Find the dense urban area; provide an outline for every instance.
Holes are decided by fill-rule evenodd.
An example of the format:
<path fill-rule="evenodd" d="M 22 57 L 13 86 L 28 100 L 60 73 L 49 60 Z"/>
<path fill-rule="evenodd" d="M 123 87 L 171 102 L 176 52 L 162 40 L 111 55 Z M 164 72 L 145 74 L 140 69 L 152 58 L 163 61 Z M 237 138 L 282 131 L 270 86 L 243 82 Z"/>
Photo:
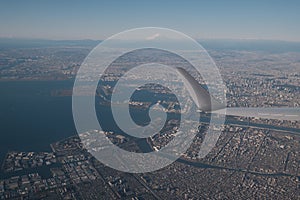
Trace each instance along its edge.
<path fill-rule="evenodd" d="M 229 116 L 226 123 L 221 127 L 222 133 L 216 145 L 208 155 L 203 158 L 198 157 L 198 153 L 209 125 L 204 122 L 199 121 L 199 129 L 191 146 L 176 162 L 160 170 L 148 173 L 125 173 L 107 167 L 92 156 L 84 147 L 85 141 L 79 140 L 88 132 L 73 136 L 51 144 L 52 151 L 46 152 L 27 152 L 12 150 L 7 153 L 2 164 L 1 172 L 5 175 L 0 181 L 0 199 L 184 199 L 299 199 L 300 195 L 300 121 L 271 120 L 256 118 L 248 118 Z M 300 52 L 294 51 L 280 51 L 233 49 L 216 49 L 207 47 L 208 52 L 214 60 L 219 69 L 226 87 L 227 107 L 300 107 Z M 92 48 L 98 43 L 89 41 L 87 46 L 80 43 L 71 44 L 58 44 L 54 46 L 41 46 L 18 48 L 4 47 L 0 49 L 0 81 L 40 81 L 73 80 L 79 67 Z M 99 86 L 98 96 L 103 100 L 101 106 L 105 106 L 114 84 L 123 73 L 127 66 L 138 65 L 145 61 L 123 58 L 122 62 L 116 62 L 107 75 L 102 77 L 103 85 Z M 174 136 L 179 122 L 175 119 L 170 119 L 162 132 L 146 139 L 147 143 L 153 151 L 157 151 L 168 143 Z M 113 143 L 124 149 L 139 152 L 144 152 L 138 140 L 114 131 L 102 131 Z M 178 113 L 177 101 L 170 99 L 161 102 L 169 113 Z M 136 100 L 129 102 L 133 109 L 147 110 L 152 102 Z M 50 92 L 54 96 L 72 96 L 72 88 L 62 88 Z M 159 60 L 168 64 L 185 65 L 169 55 L 160 55 Z M 169 90 L 162 87 L 149 87 L 141 88 L 151 93 L 162 94 L 168 94 Z M 120 63 L 124 66 L 118 71 Z M 153 52 L 152 56 L 159 56 Z M 139 79 L 138 75 L 134 79 Z"/>

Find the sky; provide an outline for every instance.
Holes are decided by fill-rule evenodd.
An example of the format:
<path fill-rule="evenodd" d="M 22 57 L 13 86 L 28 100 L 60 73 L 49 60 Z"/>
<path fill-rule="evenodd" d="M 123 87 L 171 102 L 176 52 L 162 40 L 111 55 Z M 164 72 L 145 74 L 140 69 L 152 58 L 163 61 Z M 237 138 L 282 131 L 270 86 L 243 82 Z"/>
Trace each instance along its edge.
<path fill-rule="evenodd" d="M 202 39 L 206 38 L 213 39 L 259 39 L 293 41 L 300 41 L 300 0 L 229 0 L 167 1 L 152 0 L 144 1 L 102 1 L 52 0 L 48 1 L 32 0 L 21 1 L 13 0 L 0 0 L 0 37 L 19 38 L 67 39 L 97 39 L 102 40 L 114 34 L 129 29 L 141 27 L 161 27 L 173 29 L 184 33 L 196 39 Z"/>

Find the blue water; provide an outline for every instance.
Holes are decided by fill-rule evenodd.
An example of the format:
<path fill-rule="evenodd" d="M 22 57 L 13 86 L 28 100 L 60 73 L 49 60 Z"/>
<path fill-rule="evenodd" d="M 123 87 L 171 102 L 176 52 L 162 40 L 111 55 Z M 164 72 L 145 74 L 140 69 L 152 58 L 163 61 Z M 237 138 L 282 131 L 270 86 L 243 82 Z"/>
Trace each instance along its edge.
<path fill-rule="evenodd" d="M 72 101 L 71 96 L 52 96 L 50 93 L 58 89 L 71 89 L 73 85 L 73 81 L 15 81 L 13 82 L 0 82 L 0 92 L 1 96 L 0 101 L 0 163 L 2 163 L 4 157 L 8 151 L 50 151 L 50 144 L 73 135 L 77 133 L 74 124 L 72 114 Z M 238 121 L 232 118 L 227 118 L 226 122 L 229 124 L 246 125 L 250 125 L 263 128 L 274 128 L 278 130 L 292 131 L 299 134 L 300 130 L 295 128 L 275 127 L 271 125 L 258 124 L 254 124 L 246 122 Z M 121 132 L 111 119 L 111 115 L 109 111 L 109 107 L 101 107 L 102 111 L 105 116 L 101 123 L 109 129 L 116 131 L 121 134 Z M 149 119 L 145 113 L 139 111 L 135 112 L 136 118 L 145 122 Z M 138 143 L 143 146 L 145 151 L 148 152 L 150 148 L 147 146 L 145 140 Z M 203 121 L 208 121 L 204 116 Z"/>
<path fill-rule="evenodd" d="M 74 82 L 70 81 L 28 81 L 26 82 L 0 82 L 0 92 L 1 96 L 0 101 L 0 162 L 2 163 L 4 157 L 7 152 L 12 150 L 21 151 L 50 151 L 50 147 L 49 144 L 75 134 L 76 132 L 72 116 L 71 97 L 58 97 L 51 96 L 51 91 L 61 88 L 71 88 Z"/>
<path fill-rule="evenodd" d="M 72 89 L 73 81 L 12 81 L 10 82 L 0 82 L 0 92 L 1 96 L 0 101 L 0 162 L 2 162 L 5 156 L 8 151 L 51 151 L 50 144 L 73 135 L 77 133 L 74 125 L 72 113 L 72 96 L 52 96 L 53 91 L 61 89 Z M 96 108 L 99 114 L 101 111 L 101 126 L 105 129 L 114 131 L 122 135 L 122 132 L 112 119 L 112 115 L 108 106 L 100 106 Z M 137 110 L 133 113 L 137 123 L 142 124 L 150 120 L 147 111 L 139 111 Z M 146 140 L 138 142 L 140 144 L 146 144 Z M 147 151 L 151 150 L 144 145 Z"/>

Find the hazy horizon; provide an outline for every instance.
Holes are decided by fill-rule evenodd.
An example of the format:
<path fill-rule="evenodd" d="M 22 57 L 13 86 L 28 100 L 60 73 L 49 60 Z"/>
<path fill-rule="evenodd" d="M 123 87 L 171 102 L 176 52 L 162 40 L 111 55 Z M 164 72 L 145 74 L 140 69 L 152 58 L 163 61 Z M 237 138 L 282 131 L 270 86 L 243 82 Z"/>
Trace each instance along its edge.
<path fill-rule="evenodd" d="M 154 1 L 148 2 L 142 2 L 134 1 L 124 2 L 108 1 L 104 2 L 92 1 L 88 2 L 72 1 L 72 3 L 67 1 L 44 1 L 42 2 L 31 0 L 24 2 L 17 2 L 13 0 L 1 2 L 0 11 L 0 37 L 25 38 L 38 38 L 67 40 L 82 39 L 91 39 L 102 40 L 122 31 L 139 27 L 163 27 L 173 29 L 184 33 L 196 39 L 202 38 L 213 39 L 256 39 L 269 40 L 300 41 L 299 12 L 300 2 L 296 1 L 259 1 L 257 0 L 249 2 L 232 0 L 224 2 L 203 1 L 193 2 Z"/>

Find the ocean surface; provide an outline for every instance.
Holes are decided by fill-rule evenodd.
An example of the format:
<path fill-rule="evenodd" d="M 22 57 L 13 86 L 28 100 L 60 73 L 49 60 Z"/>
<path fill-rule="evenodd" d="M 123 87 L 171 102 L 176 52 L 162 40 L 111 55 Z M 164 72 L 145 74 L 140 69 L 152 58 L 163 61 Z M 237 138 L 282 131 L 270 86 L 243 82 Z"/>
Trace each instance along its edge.
<path fill-rule="evenodd" d="M 56 96 L 52 95 L 55 91 L 68 90 L 72 89 L 73 85 L 73 81 L 7 81 L 5 82 L 0 82 L 0 92 L 1 96 L 0 101 L 0 162 L 2 163 L 8 151 L 51 151 L 50 144 L 71 136 L 77 134 L 73 120 L 72 111 L 72 96 Z M 111 115 L 110 107 L 106 106 L 98 106 L 97 110 L 101 115 L 100 125 L 105 129 L 114 131 L 119 134 L 124 134 L 115 123 Z M 134 110 L 133 117 L 138 124 L 147 124 L 150 119 L 146 111 Z M 147 147 L 146 140 L 139 143 L 145 147 L 143 149 L 147 152 L 151 150 Z"/>
<path fill-rule="evenodd" d="M 8 151 L 51 151 L 50 144 L 57 141 L 67 138 L 77 133 L 74 125 L 72 113 L 72 96 L 56 96 L 52 95 L 54 91 L 60 90 L 71 89 L 73 85 L 73 81 L 8 81 L 6 82 L 0 82 L 0 92 L 1 96 L 0 101 L 0 163 L 2 164 L 4 157 Z M 264 128 L 286 131 L 291 131 L 295 134 L 300 135 L 300 130 L 295 128 L 279 127 L 270 125 L 250 123 L 246 121 L 238 121 L 233 118 L 227 118 L 225 123 Z M 103 117 L 100 123 L 107 129 L 113 130 L 120 134 L 123 134 L 113 121 L 109 107 L 105 106 L 100 108 Z M 139 125 L 147 122 L 149 118 L 146 111 L 142 111 L 135 110 L 134 116 Z M 138 144 L 144 152 L 149 152 L 151 149 L 145 140 L 139 140 Z M 205 123 L 210 121 L 204 117 L 200 119 Z"/>
<path fill-rule="evenodd" d="M 58 89 L 63 89 L 72 88 L 73 82 L 71 81 L 17 81 L 13 82 L 0 82 L 0 92 L 1 96 L 0 101 L 0 162 L 2 163 L 5 154 L 9 151 L 50 151 L 51 149 L 49 145 L 54 142 L 76 134 L 76 130 L 73 122 L 72 111 L 72 104 L 71 96 L 52 96 L 51 93 Z"/>

